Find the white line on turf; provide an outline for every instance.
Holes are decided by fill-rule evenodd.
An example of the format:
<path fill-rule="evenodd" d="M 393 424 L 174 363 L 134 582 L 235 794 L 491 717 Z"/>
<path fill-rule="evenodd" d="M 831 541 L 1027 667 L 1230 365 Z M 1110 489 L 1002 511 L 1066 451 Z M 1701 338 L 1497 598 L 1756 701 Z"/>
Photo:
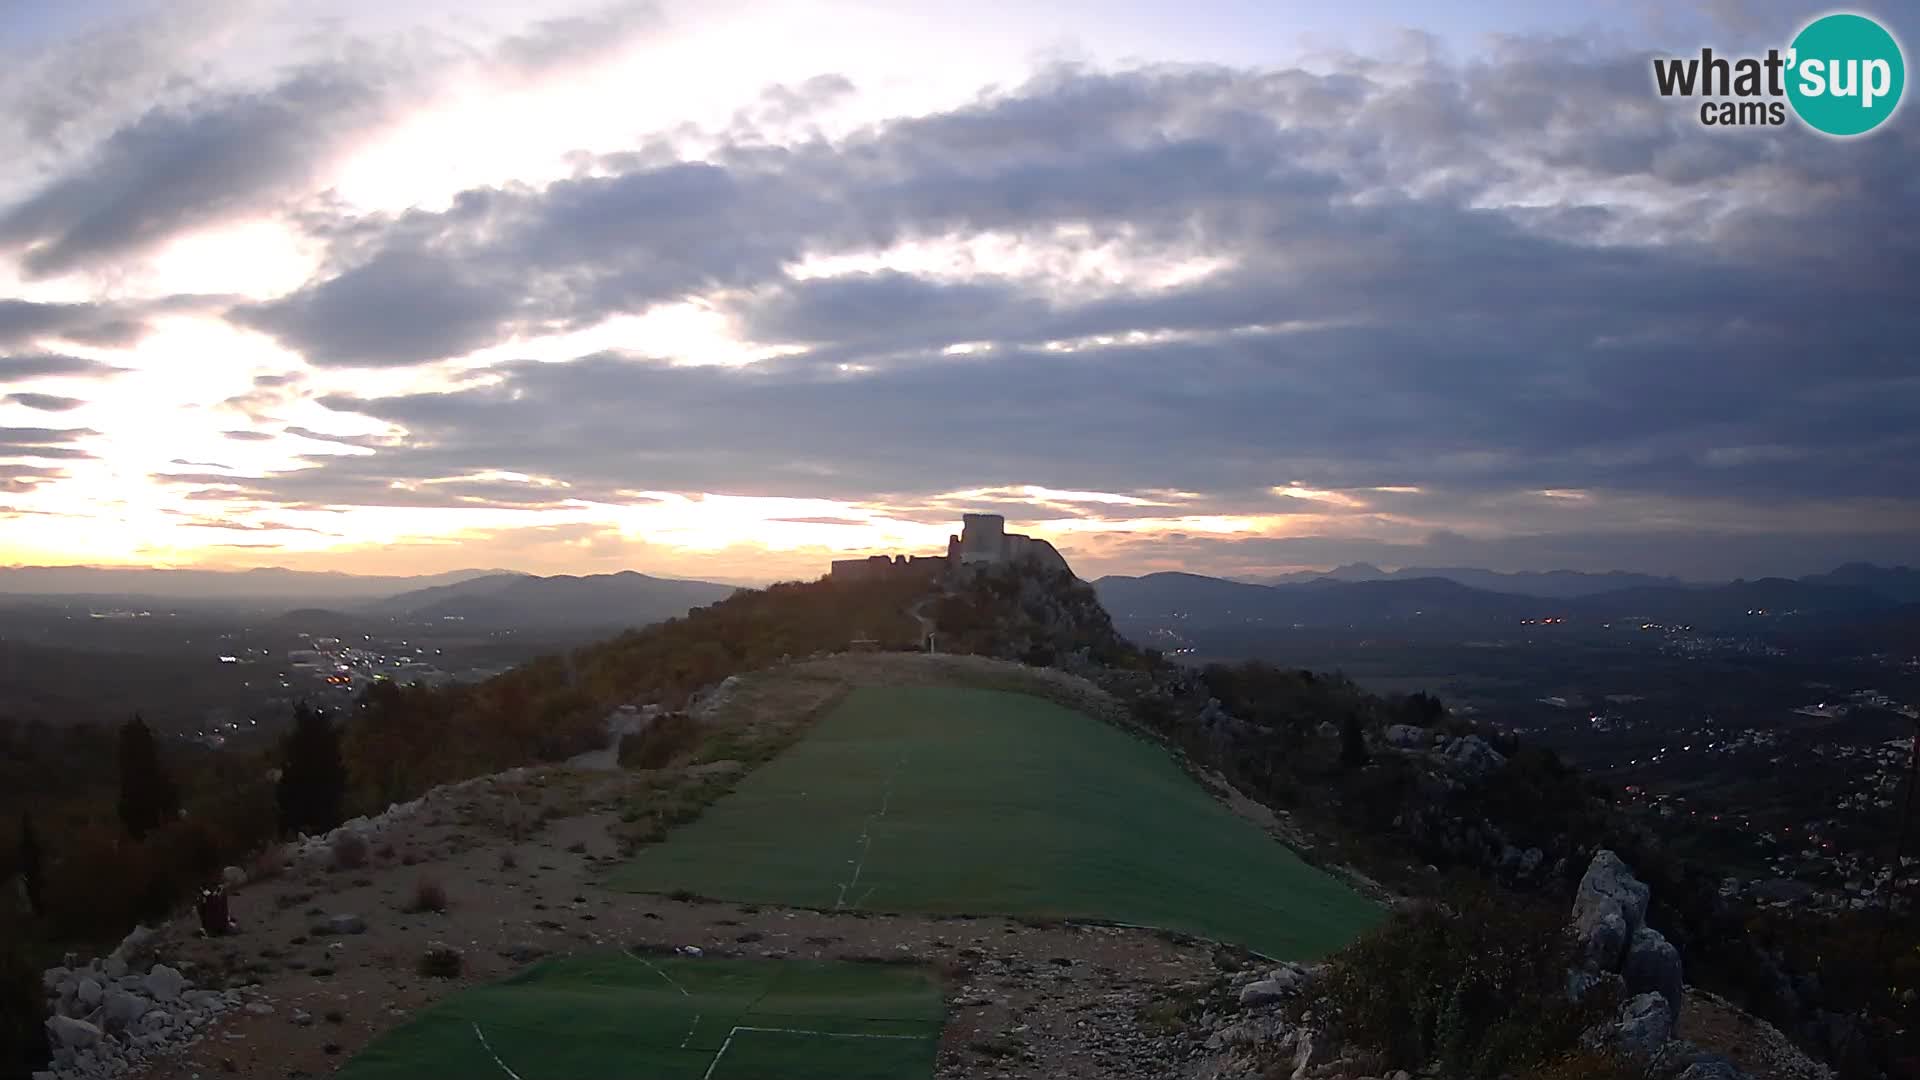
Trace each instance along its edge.
<path fill-rule="evenodd" d="M 835 906 L 835 911 L 845 908 L 847 891 L 858 886 L 866 859 L 871 849 L 871 828 L 874 822 L 885 817 L 889 809 L 897 778 L 907 759 L 904 753 L 896 762 L 888 776 L 883 793 L 883 801 L 877 814 L 870 815 L 864 820 L 862 832 L 859 838 L 860 853 L 851 879 L 840 884 Z M 871 886 L 867 892 L 854 905 L 857 909 L 874 890 Z"/>
<path fill-rule="evenodd" d="M 808 1030 L 737 1025 L 731 1029 L 703 1075 L 703 1080 L 711 1080 L 715 1070 L 737 1034 L 744 1032 L 757 1033 L 774 1033 L 836 1038 L 891 1040 L 916 1040 L 926 1037 L 917 1035 L 898 1035 L 855 1033 L 843 1033 Z"/>
<path fill-rule="evenodd" d="M 919 1040 L 927 1036 L 866 1033 L 846 1033 L 799 1029 L 778 1028 L 741 1025 L 731 1029 L 736 1032 L 775 1033 L 837 1038 L 892 1040 Z"/>
<path fill-rule="evenodd" d="M 682 1042 L 680 1048 L 685 1049 L 690 1043 L 691 1039 L 696 1031 L 701 1018 L 700 1014 L 696 1013 Z"/>
<path fill-rule="evenodd" d="M 627 954 L 647 966 L 658 974 L 677 990 L 684 997 L 690 997 L 689 992 L 679 984 L 663 969 L 638 953 L 628 952 Z"/>
<path fill-rule="evenodd" d="M 471 1023 L 472 1029 L 479 1042 L 500 1069 L 513 1080 L 521 1080 L 518 1074 L 504 1063 L 491 1047 L 477 1023 Z"/>

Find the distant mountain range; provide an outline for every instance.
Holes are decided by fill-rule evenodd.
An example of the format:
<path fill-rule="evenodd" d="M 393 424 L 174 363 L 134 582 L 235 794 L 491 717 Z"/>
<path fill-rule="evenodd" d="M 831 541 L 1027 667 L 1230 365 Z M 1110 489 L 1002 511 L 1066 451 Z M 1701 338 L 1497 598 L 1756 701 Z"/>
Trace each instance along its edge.
<path fill-rule="evenodd" d="M 0 595 L 136 597 L 199 601 L 275 601 L 331 603 L 377 598 L 429 587 L 449 585 L 477 578 L 513 574 L 500 569 L 469 569 L 424 576 L 381 576 L 266 568 L 233 571 L 70 566 L 0 567 Z"/>
<path fill-rule="evenodd" d="M 1902 566 L 1888 568 L 1859 562 L 1846 564 L 1828 573 L 1808 576 L 1799 579 L 1802 583 L 1863 588 L 1881 594 L 1902 603 L 1920 603 L 1920 570 Z"/>
<path fill-rule="evenodd" d="M 1553 617 L 1600 620 L 1640 617 L 1666 622 L 1715 622 L 1745 618 L 1751 610 L 1841 618 L 1920 603 L 1920 570 L 1853 563 L 1809 577 L 1705 584 L 1640 574 L 1565 571 L 1506 573 L 1474 568 L 1404 568 L 1390 572 L 1358 562 L 1326 573 L 1303 573 L 1250 582 L 1179 573 L 1105 577 L 1093 582 L 1105 606 L 1120 621 L 1184 619 L 1191 625 L 1246 623 L 1315 626 L 1390 624 L 1474 625 Z M 471 569 L 417 577 L 391 577 L 270 569 L 235 571 L 68 567 L 0 568 L 0 597 L 19 603 L 35 597 L 129 601 L 144 600 L 261 610 L 322 609 L 360 620 L 458 622 L 479 630 L 575 631 L 644 625 L 723 599 L 736 589 L 732 585 L 656 577 L 631 571 L 600 575 L 543 577 L 508 571 Z"/>
<path fill-rule="evenodd" d="M 1310 626 L 1352 626 L 1382 624 L 1469 625 L 1552 618 L 1604 621 L 1627 618 L 1686 623 L 1723 623 L 1750 618 L 1755 614 L 1850 617 L 1882 612 L 1912 600 L 1917 574 L 1910 569 L 1851 564 L 1833 572 L 1795 580 L 1774 578 L 1704 586 L 1629 574 L 1609 575 L 1566 572 L 1514 576 L 1481 570 L 1384 573 L 1372 567 L 1343 567 L 1345 578 L 1329 574 L 1274 584 L 1251 583 L 1179 573 L 1104 577 L 1093 583 L 1108 611 L 1119 621 L 1180 621 L 1195 627 L 1249 623 Z M 1558 593 L 1522 592 L 1515 584 L 1562 590 Z M 1471 582 L 1491 580 L 1508 585 L 1503 589 L 1480 587 Z"/>
<path fill-rule="evenodd" d="M 586 576 L 561 575 L 545 577 L 504 570 L 465 570 L 425 576 L 372 576 L 273 569 L 234 571 L 72 567 L 0 568 L 0 599 L 11 604 L 80 603 L 90 606 L 168 605 L 211 612 L 271 614 L 282 623 L 329 627 L 328 632 L 371 632 L 382 623 L 457 621 L 477 630 L 576 631 L 639 626 L 677 616 L 732 594 L 735 585 L 654 577 L 632 571 Z"/>
<path fill-rule="evenodd" d="M 1564 570 L 1508 573 L 1475 568 L 1442 568 L 1408 567 L 1389 572 L 1367 563 L 1351 563 L 1326 572 L 1306 571 L 1261 578 L 1244 579 L 1251 583 L 1268 585 L 1384 581 L 1441 578 L 1482 590 L 1533 596 L 1567 598 L 1637 587 L 1682 587 L 1687 584 L 1679 579 L 1617 571 L 1594 573 Z"/>
<path fill-rule="evenodd" d="M 601 575 L 541 577 L 500 573 L 406 592 L 375 601 L 361 609 L 369 613 L 413 620 L 456 620 L 480 626 L 540 630 L 638 626 L 687 614 L 688 610 L 724 599 L 737 587 L 709 582 L 658 578 L 632 571 Z"/>

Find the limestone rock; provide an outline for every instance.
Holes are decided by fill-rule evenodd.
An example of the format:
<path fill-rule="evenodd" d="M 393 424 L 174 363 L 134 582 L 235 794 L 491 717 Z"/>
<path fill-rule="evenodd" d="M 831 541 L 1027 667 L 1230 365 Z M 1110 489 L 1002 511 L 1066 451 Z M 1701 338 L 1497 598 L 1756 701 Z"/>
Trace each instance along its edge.
<path fill-rule="evenodd" d="M 1621 1052 L 1638 1057 L 1650 1056 L 1671 1037 L 1673 1020 L 1667 1001 L 1657 992 L 1645 992 L 1634 997 L 1621 1005 L 1618 1021 L 1609 1031 L 1610 1040 Z"/>
<path fill-rule="evenodd" d="M 1632 936 L 1622 969 L 1629 993 L 1639 995 L 1649 992 L 1658 993 L 1666 1000 L 1671 1019 L 1678 1019 L 1684 993 L 1682 965 L 1678 950 L 1656 930 L 1643 926 Z"/>
<path fill-rule="evenodd" d="M 1403 749 L 1425 749 L 1429 743 L 1429 732 L 1424 728 L 1403 724 L 1394 724 L 1385 729 L 1385 738 L 1388 745 Z"/>
<path fill-rule="evenodd" d="M 1603 972 L 1619 971 L 1629 943 L 1629 932 L 1625 920 L 1617 910 L 1605 910 L 1583 922 L 1577 922 L 1575 928 L 1580 942 L 1582 959 L 1589 970 Z"/>
<path fill-rule="evenodd" d="M 1747 1076 L 1729 1061 L 1718 1058 L 1693 1063 L 1678 1075 L 1677 1080 L 1750 1080 Z"/>
<path fill-rule="evenodd" d="M 148 994 L 157 1001 L 164 1002 L 175 1001 L 187 984 L 187 980 L 178 970 L 163 964 L 154 964 L 144 981 L 144 986 Z"/>
<path fill-rule="evenodd" d="M 103 1033 L 99 1027 L 86 1021 L 70 1017 L 54 1016 L 45 1021 L 49 1042 L 56 1047 L 75 1051 L 96 1046 L 100 1043 Z"/>
<path fill-rule="evenodd" d="M 1627 925 L 1630 934 L 1644 925 L 1651 891 L 1613 851 L 1602 849 L 1596 853 L 1577 890 L 1573 915 L 1577 924 L 1591 911 L 1617 910 Z"/>
<path fill-rule="evenodd" d="M 1505 756 L 1493 749 L 1480 735 L 1469 735 L 1455 741 L 1447 747 L 1446 756 L 1453 767 L 1466 775 L 1476 777 L 1483 776 L 1505 765 Z"/>
<path fill-rule="evenodd" d="M 107 1031 L 121 1031 L 141 1018 L 151 1005 L 145 997 L 117 988 L 106 992 L 103 1007 L 103 1025 Z"/>
<path fill-rule="evenodd" d="M 1650 891 L 1612 851 L 1603 849 L 1596 854 L 1579 885 L 1572 911 L 1572 920 L 1587 966 L 1600 971 L 1618 970 L 1626 948 L 1635 934 L 1644 926 Z"/>
<path fill-rule="evenodd" d="M 1310 1031 L 1300 1031 L 1293 1061 L 1293 1077 L 1297 1080 L 1306 1076 L 1309 1070 L 1332 1061 L 1336 1055 L 1334 1041 L 1325 1033 Z"/>
<path fill-rule="evenodd" d="M 1272 979 L 1266 979 L 1251 983 L 1241 989 L 1238 999 L 1242 1006 L 1257 1006 L 1274 1003 L 1284 999 L 1289 995 L 1290 988 Z"/>
<path fill-rule="evenodd" d="M 364 916 L 356 914 L 338 914 L 329 917 L 314 931 L 318 934 L 345 935 L 365 933 L 367 926 Z"/>

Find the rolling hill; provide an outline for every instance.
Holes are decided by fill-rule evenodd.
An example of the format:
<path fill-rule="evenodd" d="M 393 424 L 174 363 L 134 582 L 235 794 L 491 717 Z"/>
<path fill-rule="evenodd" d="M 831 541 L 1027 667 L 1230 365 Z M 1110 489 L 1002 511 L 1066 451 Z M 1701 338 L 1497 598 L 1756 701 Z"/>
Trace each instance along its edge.
<path fill-rule="evenodd" d="M 1251 583 L 1267 585 L 1324 584 L 1440 578 L 1481 590 L 1547 598 L 1572 598 L 1636 587 L 1687 587 L 1680 579 L 1619 571 L 1596 573 L 1570 570 L 1503 572 L 1467 567 L 1405 567 L 1389 572 L 1367 563 L 1341 565 L 1327 572 L 1305 571 L 1271 577 L 1246 579 Z"/>
<path fill-rule="evenodd" d="M 1104 577 L 1093 583 L 1102 601 L 1119 621 L 1174 621 L 1196 626 L 1260 623 L 1290 626 L 1453 625 L 1464 627 L 1551 617 L 1598 622 L 1626 618 L 1719 625 L 1760 615 L 1849 617 L 1882 611 L 1895 605 L 1886 595 L 1861 587 L 1817 584 L 1774 578 L 1712 586 L 1641 586 L 1567 598 L 1554 598 L 1474 588 L 1443 577 L 1401 578 L 1351 582 L 1321 580 L 1281 585 L 1260 585 L 1180 573 L 1162 573 L 1136 577 Z"/>
<path fill-rule="evenodd" d="M 200 603 L 235 602 L 289 606 L 334 605 L 502 574 L 499 570 L 468 569 L 423 576 L 386 576 L 260 568 L 245 570 L 177 569 L 75 566 L 0 567 L 0 596 L 102 597 L 192 601 Z"/>
<path fill-rule="evenodd" d="M 731 596 L 736 587 L 717 583 L 659 578 L 631 571 L 612 574 L 544 577 L 516 574 L 500 574 L 399 594 L 367 606 L 368 612 L 413 620 L 457 620 L 476 627 L 549 630 L 638 626 L 684 615 L 690 610 Z"/>
<path fill-rule="evenodd" d="M 1556 605 L 1537 598 L 1479 590 L 1440 578 L 1352 582 L 1317 582 L 1272 586 L 1254 585 L 1181 573 L 1163 573 L 1137 577 L 1106 577 L 1093 582 L 1102 602 L 1118 621 L 1175 617 L 1195 625 L 1254 622 L 1288 625 L 1350 625 L 1415 620 L 1464 623 L 1545 617 L 1556 613 Z"/>

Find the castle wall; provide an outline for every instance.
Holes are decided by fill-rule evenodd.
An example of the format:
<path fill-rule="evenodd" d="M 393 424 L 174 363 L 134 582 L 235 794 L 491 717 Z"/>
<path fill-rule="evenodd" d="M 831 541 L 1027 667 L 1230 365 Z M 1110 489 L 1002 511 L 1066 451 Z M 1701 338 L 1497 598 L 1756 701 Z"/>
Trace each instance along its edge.
<path fill-rule="evenodd" d="M 1070 572 L 1067 562 L 1047 540 L 1005 532 L 1005 517 L 995 514 L 968 514 L 963 516 L 963 532 L 956 536 L 950 536 L 945 556 L 874 555 L 865 558 L 833 560 L 829 574 L 834 580 L 856 581 L 885 580 L 900 576 L 932 576 L 959 566 L 988 566 L 1014 563 Z"/>

